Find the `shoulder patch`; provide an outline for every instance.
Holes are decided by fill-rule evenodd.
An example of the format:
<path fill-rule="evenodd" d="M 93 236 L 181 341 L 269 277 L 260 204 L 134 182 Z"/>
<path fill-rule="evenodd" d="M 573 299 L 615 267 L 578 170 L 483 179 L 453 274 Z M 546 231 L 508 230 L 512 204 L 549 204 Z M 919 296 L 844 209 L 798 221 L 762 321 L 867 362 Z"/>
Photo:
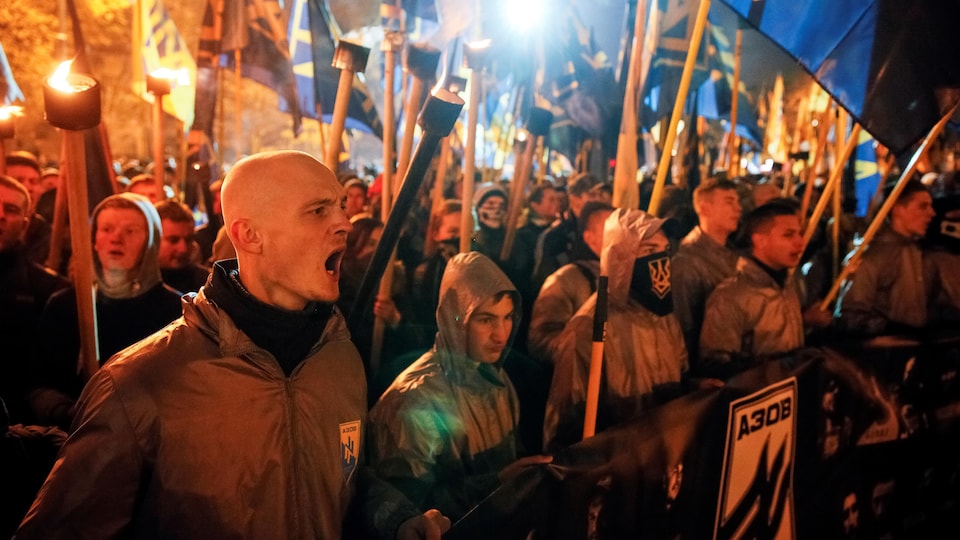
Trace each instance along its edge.
<path fill-rule="evenodd" d="M 339 426 L 340 434 L 341 462 L 345 483 L 349 483 L 352 476 L 357 467 L 361 440 L 361 423 L 359 419 L 351 422 L 341 423 Z"/>

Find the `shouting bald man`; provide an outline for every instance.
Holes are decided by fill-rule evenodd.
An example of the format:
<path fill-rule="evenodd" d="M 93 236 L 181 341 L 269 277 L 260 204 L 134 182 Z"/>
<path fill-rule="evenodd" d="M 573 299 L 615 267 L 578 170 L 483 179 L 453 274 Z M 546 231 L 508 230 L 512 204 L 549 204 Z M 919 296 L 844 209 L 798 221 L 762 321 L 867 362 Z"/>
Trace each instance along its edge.
<path fill-rule="evenodd" d="M 209 280 L 199 292 L 184 296 L 183 316 L 155 334 L 116 355 L 95 374 L 83 391 L 73 431 L 15 538 L 111 537 L 200 539 L 219 538 L 341 538 L 350 501 L 357 492 L 361 509 L 372 508 L 365 532 L 388 538 L 437 538 L 450 522 L 434 510 L 422 515 L 388 486 L 378 482 L 360 463 L 367 407 L 364 369 L 341 314 L 336 309 L 340 262 L 350 224 L 343 209 L 345 194 L 333 173 L 308 154 L 286 150 L 255 155 L 239 161 L 223 181 L 222 194 L 224 225 L 237 252 L 237 259 L 217 262 Z"/>

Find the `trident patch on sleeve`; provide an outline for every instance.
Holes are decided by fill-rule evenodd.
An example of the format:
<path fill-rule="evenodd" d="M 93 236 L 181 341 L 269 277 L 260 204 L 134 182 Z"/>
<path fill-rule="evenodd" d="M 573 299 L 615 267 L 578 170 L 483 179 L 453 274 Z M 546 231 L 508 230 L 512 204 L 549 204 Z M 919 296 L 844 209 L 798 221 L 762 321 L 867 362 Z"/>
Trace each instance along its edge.
<path fill-rule="evenodd" d="M 361 438 L 361 424 L 360 420 L 349 422 L 339 424 L 340 432 L 341 462 L 345 483 L 349 483 L 358 463 Z"/>

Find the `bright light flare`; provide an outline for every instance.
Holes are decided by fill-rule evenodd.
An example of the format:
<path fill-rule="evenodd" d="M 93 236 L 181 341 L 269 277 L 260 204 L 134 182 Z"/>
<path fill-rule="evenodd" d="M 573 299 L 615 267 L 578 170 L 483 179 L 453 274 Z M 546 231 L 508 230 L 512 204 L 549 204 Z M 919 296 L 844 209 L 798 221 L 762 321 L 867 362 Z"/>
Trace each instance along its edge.
<path fill-rule="evenodd" d="M 531 30 L 538 25 L 545 14 L 544 0 L 528 0 L 521 3 L 508 4 L 507 12 L 505 13 L 505 17 L 511 24 L 515 28 L 519 31 L 525 33 Z"/>

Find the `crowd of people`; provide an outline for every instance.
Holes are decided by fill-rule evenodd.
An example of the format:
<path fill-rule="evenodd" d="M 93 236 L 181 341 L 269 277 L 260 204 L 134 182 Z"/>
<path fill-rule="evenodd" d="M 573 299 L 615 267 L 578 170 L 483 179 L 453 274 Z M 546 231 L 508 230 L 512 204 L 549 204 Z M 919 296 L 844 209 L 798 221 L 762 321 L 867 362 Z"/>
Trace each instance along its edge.
<path fill-rule="evenodd" d="M 356 305 L 357 293 L 383 232 L 375 180 L 351 174 L 336 175 L 310 155 L 289 150 L 244 157 L 208 187 L 206 220 L 146 171 L 131 171 L 121 192 L 102 199 L 91 212 L 98 366 L 93 376 L 83 373 L 77 294 L 72 284 L 69 241 L 56 268 L 49 265 L 53 235 L 49 201 L 57 189 L 56 173 L 22 150 L 6 157 L 7 176 L 0 176 L 0 327 L 13 351 L 0 379 L 8 436 L 19 441 L 7 466 L 18 470 L 3 530 L 23 539 L 86 536 L 436 538 L 502 484 L 531 466 L 550 464 L 551 454 L 582 439 L 594 322 L 600 309 L 607 323 L 597 432 L 687 393 L 719 386 L 754 365 L 830 339 L 915 331 L 960 321 L 960 252 L 927 240 L 935 213 L 932 188 L 910 179 L 829 310 L 820 305 L 829 283 L 829 221 L 846 223 L 840 254 L 854 251 L 864 223 L 829 215 L 814 226 L 813 242 L 805 243 L 806 221 L 798 191 L 785 192 L 779 176 L 707 179 L 692 189 L 672 186 L 672 199 L 658 215 L 613 205 L 609 182 L 586 172 L 531 182 L 517 223 L 507 223 L 511 188 L 503 182 L 480 183 L 468 208 L 459 198 L 461 178 L 439 176 L 446 199 L 424 198 L 407 219 L 386 277 L 391 285 L 368 306 Z M 23 440 L 46 441 L 46 462 L 26 450 Z M 346 328 L 353 310 L 362 310 L 361 326 Z M 473 230 L 460 230 L 464 211 L 470 214 Z M 950 173 L 943 173 L 938 189 L 953 185 Z M 469 235 L 470 251 L 460 252 L 462 235 Z"/>

